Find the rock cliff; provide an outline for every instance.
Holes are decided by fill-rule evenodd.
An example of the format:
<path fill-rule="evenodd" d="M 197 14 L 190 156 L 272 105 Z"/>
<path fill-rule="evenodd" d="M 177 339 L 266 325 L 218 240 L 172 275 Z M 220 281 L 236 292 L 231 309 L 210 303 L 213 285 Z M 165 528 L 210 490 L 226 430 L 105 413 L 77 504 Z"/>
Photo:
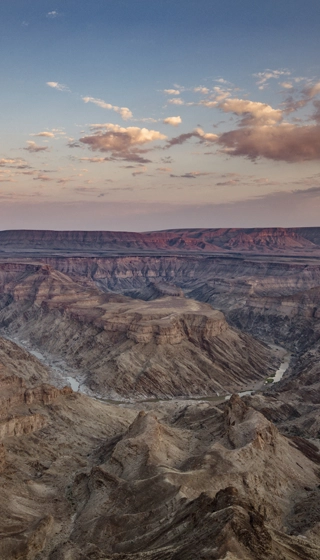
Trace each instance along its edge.
<path fill-rule="evenodd" d="M 270 350 L 249 336 L 229 327 L 222 313 L 205 304 L 183 297 L 179 291 L 177 296 L 168 295 L 146 302 L 114 294 L 105 294 L 93 286 L 87 287 L 45 265 L 18 275 L 15 281 L 11 278 L 4 288 L 6 294 L 0 314 L 0 320 L 8 335 L 25 341 L 57 358 L 61 357 L 78 372 L 91 390 L 104 396 L 140 397 L 199 396 L 240 390 L 263 381 L 274 368 L 276 362 L 270 358 Z"/>
<path fill-rule="evenodd" d="M 133 232 L 87 231 L 10 230 L 0 232 L 0 244 L 3 254 L 10 252 L 45 253 L 72 252 L 85 253 L 103 253 L 158 252 L 177 253 L 202 252 L 206 253 L 225 252 L 245 252 L 262 253 L 276 252 L 281 253 L 320 254 L 320 228 L 251 228 L 243 229 L 229 228 L 221 229 L 181 229 L 139 233 Z"/>

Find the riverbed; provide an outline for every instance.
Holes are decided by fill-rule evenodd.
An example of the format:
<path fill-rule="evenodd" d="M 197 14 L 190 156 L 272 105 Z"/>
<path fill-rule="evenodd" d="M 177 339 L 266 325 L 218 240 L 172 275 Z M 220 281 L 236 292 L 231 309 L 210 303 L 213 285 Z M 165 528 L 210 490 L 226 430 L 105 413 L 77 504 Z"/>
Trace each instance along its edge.
<path fill-rule="evenodd" d="M 8 339 L 24 349 L 40 361 L 51 373 L 48 382 L 60 388 L 66 385 L 70 386 L 74 392 L 79 392 L 97 400 L 112 404 L 126 404 L 137 402 L 154 402 L 174 400 L 189 400 L 202 401 L 207 400 L 216 402 L 216 403 L 231 399 L 231 393 L 228 395 L 222 395 L 195 397 L 178 397 L 171 399 L 158 399 L 148 398 L 122 399 L 118 396 L 104 396 L 94 394 L 85 384 L 84 376 L 75 373 L 62 359 L 58 359 L 45 352 L 43 353 L 38 350 L 34 350 L 28 341 L 18 339 L 17 337 L 10 337 L 2 334 L 1 336 Z M 268 385 L 272 386 L 280 381 L 287 370 L 291 359 L 291 353 L 283 347 L 269 344 L 270 350 L 282 360 L 274 375 L 267 378 L 270 382 L 266 381 L 262 381 L 254 387 L 237 393 L 240 397 L 253 394 L 253 393 L 262 389 Z"/>

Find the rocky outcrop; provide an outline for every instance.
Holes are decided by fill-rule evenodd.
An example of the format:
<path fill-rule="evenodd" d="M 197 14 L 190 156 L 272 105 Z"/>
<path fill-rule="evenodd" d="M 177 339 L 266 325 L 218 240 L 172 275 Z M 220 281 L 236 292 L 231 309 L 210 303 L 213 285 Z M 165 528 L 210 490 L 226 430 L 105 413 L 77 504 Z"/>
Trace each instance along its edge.
<path fill-rule="evenodd" d="M 284 530 L 297 496 L 309 493 L 303 488 L 308 479 L 310 488 L 316 488 L 318 481 L 315 464 L 294 447 L 260 414 L 242 403 L 240 397 L 233 397 L 227 404 L 224 412 L 209 405 L 182 405 L 172 422 L 159 419 L 157 414 L 141 411 L 124 435 L 103 448 L 99 454 L 100 464 L 76 477 L 72 489 L 72 500 L 80 505 L 74 527 L 67 544 L 60 545 L 52 554 L 49 560 L 55 560 L 69 557 L 81 560 L 91 553 L 94 558 L 130 559 L 137 558 L 167 559 L 201 557 L 209 554 L 213 558 L 279 559 L 316 559 L 319 552 L 317 545 L 289 536 Z M 297 521 L 290 517 L 293 528 Z M 227 480 L 232 480 L 232 487 L 228 486 Z"/>
<path fill-rule="evenodd" d="M 17 535 L 4 537 L 0 541 L 0 557 L 4 559 L 13 560 L 17 559 L 30 560 L 34 560 L 38 554 L 42 552 L 48 539 L 52 534 L 53 524 L 53 519 L 50 515 L 45 517 L 35 522 L 31 527 Z"/>
<path fill-rule="evenodd" d="M 33 388 L 27 389 L 24 394 L 24 400 L 27 405 L 38 404 L 51 405 L 60 395 L 68 395 L 72 394 L 72 389 L 66 386 L 61 390 L 53 386 L 46 384 Z"/>
<path fill-rule="evenodd" d="M 20 557 L 30 560 L 142 559 L 162 560 L 208 556 L 216 559 L 235 558 L 278 560 L 316 560 L 319 556 L 320 539 L 308 533 L 315 526 L 319 478 L 315 451 L 303 441 L 284 438 L 266 418 L 236 396 L 217 406 L 209 402 L 177 400 L 114 406 L 65 389 L 60 391 L 47 385 L 31 387 L 21 386 L 22 401 L 10 399 L 10 390 L 14 396 L 18 386 L 12 377 L 6 377 L 5 385 L 10 406 L 9 417 L 1 423 L 4 448 L 0 446 L 2 465 L 0 492 L 0 557 L 12 560 Z"/>
<path fill-rule="evenodd" d="M 227 428 L 227 436 L 229 441 L 234 448 L 241 448 L 250 443 L 259 449 L 264 449 L 265 445 L 276 445 L 278 433 L 274 425 L 265 418 L 262 414 L 258 414 L 254 409 L 249 408 L 239 396 L 233 394 L 225 411 L 225 420 Z"/>
<path fill-rule="evenodd" d="M 0 422 L 0 439 L 2 440 L 8 437 L 25 435 L 41 429 L 46 425 L 46 419 L 44 416 L 37 414 L 32 414 L 30 415 L 13 417 L 4 421 Z"/>
<path fill-rule="evenodd" d="M 105 294 L 93 286 L 84 286 L 61 273 L 46 267 L 41 267 L 18 278 L 16 285 L 11 281 L 7 288 L 13 300 L 0 311 L 0 320 L 10 336 L 15 336 L 44 352 L 48 352 L 57 359 L 63 359 L 83 377 L 91 390 L 104 396 L 141 397 L 195 396 L 241 390 L 249 384 L 254 387 L 272 372 L 276 362 L 270 358 L 270 350 L 249 336 L 230 328 L 222 313 L 207 305 L 179 295 L 168 295 L 146 302 L 114 294 Z M 169 294 L 174 289 L 169 285 Z"/>

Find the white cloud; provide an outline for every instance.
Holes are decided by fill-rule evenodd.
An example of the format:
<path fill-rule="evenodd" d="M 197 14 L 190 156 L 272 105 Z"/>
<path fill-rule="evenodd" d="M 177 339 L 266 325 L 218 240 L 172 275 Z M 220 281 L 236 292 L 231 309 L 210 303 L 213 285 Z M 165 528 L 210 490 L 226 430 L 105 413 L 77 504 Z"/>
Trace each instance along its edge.
<path fill-rule="evenodd" d="M 212 108 L 217 107 L 218 103 L 218 101 L 201 100 L 198 104 L 199 105 L 204 106 L 210 108 Z"/>
<path fill-rule="evenodd" d="M 254 74 L 254 77 L 258 78 L 257 84 L 260 90 L 262 90 L 266 88 L 270 79 L 274 79 L 278 80 L 279 79 L 283 76 L 287 76 L 291 75 L 291 72 L 287 70 L 272 70 L 268 69 L 265 71 Z"/>
<path fill-rule="evenodd" d="M 144 144 L 156 140 L 160 140 L 168 138 L 163 134 L 157 131 L 145 128 L 133 127 L 127 127 L 127 128 L 111 123 L 104 123 L 106 124 L 91 125 L 91 130 L 99 130 L 100 137 L 104 136 L 101 130 L 105 130 L 108 135 L 109 133 L 110 141 L 113 145 L 117 143 L 117 136 L 128 139 L 130 145 L 139 144 Z"/>
<path fill-rule="evenodd" d="M 86 103 L 92 103 L 104 109 L 111 110 L 115 111 L 116 113 L 120 114 L 123 120 L 128 120 L 132 118 L 133 116 L 131 111 L 126 107 L 121 107 L 115 106 L 106 102 L 103 100 L 91 97 L 82 97 L 83 101 Z"/>
<path fill-rule="evenodd" d="M 168 103 L 175 105 L 184 105 L 184 101 L 180 98 L 173 98 L 168 100 Z"/>
<path fill-rule="evenodd" d="M 0 160 L 0 167 L 10 166 L 19 167 L 25 167 L 27 164 L 25 160 L 18 158 L 3 158 L 1 159 Z"/>
<path fill-rule="evenodd" d="M 165 93 L 168 95 L 180 95 L 180 90 L 174 89 L 165 89 L 164 92 Z"/>
<path fill-rule="evenodd" d="M 218 140 L 219 136 L 215 134 L 211 133 L 205 133 L 202 128 L 199 127 L 195 129 L 195 131 L 200 138 L 202 138 L 208 142 L 215 142 Z"/>
<path fill-rule="evenodd" d="M 281 87 L 283 87 L 285 89 L 292 89 L 293 86 L 292 83 L 288 82 L 282 82 L 280 83 Z"/>
<path fill-rule="evenodd" d="M 51 11 L 46 14 L 46 17 L 50 19 L 54 19 L 58 17 L 60 15 L 57 11 L 53 10 L 55 11 Z"/>
<path fill-rule="evenodd" d="M 38 137 L 42 137 L 53 138 L 55 137 L 54 133 L 46 131 L 42 131 L 44 132 L 40 132 L 36 134 L 32 134 L 32 136 Z"/>
<path fill-rule="evenodd" d="M 168 124 L 175 127 L 182 123 L 182 120 L 180 116 L 174 116 L 172 117 L 168 117 L 163 120 L 164 125 L 165 124 Z"/>
<path fill-rule="evenodd" d="M 199 93 L 206 95 L 209 94 L 209 89 L 205 87 L 199 86 L 194 88 L 194 92 Z"/>
<path fill-rule="evenodd" d="M 57 82 L 45 82 L 47 83 L 45 84 L 54 89 L 57 89 L 59 91 L 69 91 L 69 88 L 66 86 Z"/>
<path fill-rule="evenodd" d="M 282 120 L 283 116 L 281 110 L 274 109 L 269 105 L 260 102 L 256 102 L 235 98 L 229 98 L 219 104 L 219 107 L 225 112 L 231 112 L 237 115 L 244 115 L 241 124 L 262 124 L 266 125 L 278 123 Z"/>

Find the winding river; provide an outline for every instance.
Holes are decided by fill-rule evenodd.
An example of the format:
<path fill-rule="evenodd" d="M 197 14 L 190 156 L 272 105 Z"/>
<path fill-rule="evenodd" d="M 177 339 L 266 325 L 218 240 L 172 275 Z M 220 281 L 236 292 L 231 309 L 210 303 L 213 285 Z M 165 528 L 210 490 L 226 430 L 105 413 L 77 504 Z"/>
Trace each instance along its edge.
<path fill-rule="evenodd" d="M 38 350 L 33 350 L 26 341 L 17 339 L 16 337 L 9 337 L 2 334 L 1 336 L 10 340 L 27 351 L 52 371 L 53 376 L 47 381 L 61 388 L 64 385 L 69 385 L 74 392 L 80 392 L 102 401 L 117 404 L 123 404 L 126 402 L 131 402 L 131 399 L 126 399 L 119 401 L 108 398 L 101 398 L 100 396 L 92 394 L 84 385 L 79 376 L 75 377 L 74 373 L 71 368 L 66 365 L 62 360 L 58 360 L 53 358 L 47 354 L 43 354 Z M 283 376 L 288 369 L 291 357 L 291 353 L 284 348 L 276 345 L 269 344 L 271 350 L 278 355 L 281 360 L 280 365 L 273 376 L 268 378 L 269 381 L 262 382 L 260 386 L 253 389 L 243 391 L 238 393 L 240 397 L 253 394 L 253 393 L 262 389 L 267 385 L 273 385 L 281 380 Z M 201 397 L 185 397 L 186 400 L 210 400 L 219 402 L 231 399 L 231 394 L 225 396 L 219 395 L 209 397 L 205 396 Z M 154 399 L 136 399 L 140 402 L 149 402 L 165 400 L 166 401 L 171 399 Z"/>

